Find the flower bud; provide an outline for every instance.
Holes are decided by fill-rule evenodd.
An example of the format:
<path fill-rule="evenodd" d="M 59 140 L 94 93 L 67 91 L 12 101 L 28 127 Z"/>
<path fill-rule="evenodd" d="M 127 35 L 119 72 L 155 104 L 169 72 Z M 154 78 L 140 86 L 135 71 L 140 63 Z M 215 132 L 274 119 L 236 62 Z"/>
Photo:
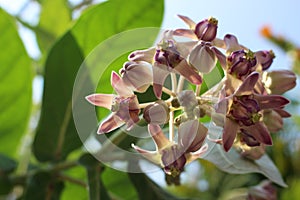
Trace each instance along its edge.
<path fill-rule="evenodd" d="M 267 180 L 262 182 L 258 185 L 250 188 L 248 192 L 247 200 L 277 200 L 276 188 L 272 185 L 271 181 Z"/>
<path fill-rule="evenodd" d="M 218 25 L 218 20 L 212 17 L 208 18 L 210 19 L 205 19 L 197 24 L 194 31 L 197 36 L 199 40 L 207 41 L 209 42 L 215 39 L 216 37 Z"/>
<path fill-rule="evenodd" d="M 261 146 L 250 147 L 242 150 L 244 151 L 241 152 L 241 156 L 242 156 L 251 160 L 257 160 L 261 158 L 265 153 L 265 146 L 263 145 L 259 145 Z"/>
<path fill-rule="evenodd" d="M 147 123 L 151 124 L 155 124 L 159 125 L 167 123 L 169 119 L 169 109 L 167 104 L 162 100 L 158 100 L 158 101 L 151 105 L 148 105 L 144 110 L 143 118 L 144 118 Z"/>
<path fill-rule="evenodd" d="M 274 110 L 265 110 L 263 114 L 263 120 L 265 124 L 270 132 L 276 132 L 283 128 L 283 120 L 279 113 Z"/>
<path fill-rule="evenodd" d="M 263 82 L 269 94 L 282 94 L 291 89 L 295 87 L 296 83 L 296 76 L 292 71 L 286 70 L 275 70 L 277 71 L 265 72 L 263 75 Z"/>
<path fill-rule="evenodd" d="M 269 51 L 259 51 L 255 53 L 256 58 L 259 64 L 260 63 L 262 66 L 262 70 L 267 70 L 271 65 L 272 64 L 275 57 L 275 55 L 273 51 L 271 50 Z"/>
<path fill-rule="evenodd" d="M 217 57 L 215 53 L 210 47 L 210 45 L 203 42 L 201 42 L 193 48 L 188 58 L 188 62 L 199 71 L 203 73 L 209 73 L 215 66 L 217 62 Z"/>
<path fill-rule="evenodd" d="M 253 52 L 252 51 L 238 50 L 240 51 L 235 51 L 231 53 L 232 54 L 228 57 L 229 65 L 229 73 L 236 76 L 238 79 L 242 79 L 242 80 L 255 70 L 255 68 L 257 61 L 255 56 Z"/>
<path fill-rule="evenodd" d="M 122 76 L 124 82 L 127 86 L 133 90 L 141 93 L 146 91 L 152 82 L 153 78 L 152 77 L 152 71 L 151 64 L 141 61 L 139 62 L 126 62 L 123 66 L 123 68 L 119 71 Z"/>

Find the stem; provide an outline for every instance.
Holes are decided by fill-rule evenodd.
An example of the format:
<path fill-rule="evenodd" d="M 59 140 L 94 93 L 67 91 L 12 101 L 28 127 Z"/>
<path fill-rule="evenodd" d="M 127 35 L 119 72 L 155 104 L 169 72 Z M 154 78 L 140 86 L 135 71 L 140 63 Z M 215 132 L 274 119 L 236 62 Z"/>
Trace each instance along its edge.
<path fill-rule="evenodd" d="M 62 180 L 64 180 L 77 185 L 81 186 L 85 188 L 87 187 L 87 184 L 86 183 L 82 181 L 66 175 L 60 174 L 58 178 Z"/>
<path fill-rule="evenodd" d="M 140 110 L 141 109 L 153 104 L 153 102 L 149 102 L 147 103 L 140 103 L 139 105 Z"/>
<path fill-rule="evenodd" d="M 171 143 L 174 139 L 174 123 L 173 125 L 174 117 L 174 111 L 171 110 L 170 113 L 170 114 L 169 118 L 170 116 L 169 121 L 169 141 L 171 141 Z"/>
<path fill-rule="evenodd" d="M 199 96 L 201 89 L 201 85 L 196 85 L 195 95 L 198 96 Z"/>
<path fill-rule="evenodd" d="M 174 97 L 177 95 L 172 91 L 165 87 L 162 87 L 162 91 L 167 94 Z"/>
<path fill-rule="evenodd" d="M 177 93 L 181 92 L 183 90 L 184 84 L 185 79 L 184 76 L 180 75 L 177 88 Z"/>
<path fill-rule="evenodd" d="M 172 92 L 175 93 L 177 88 L 177 78 L 175 73 L 171 73 L 171 80 L 172 88 Z"/>

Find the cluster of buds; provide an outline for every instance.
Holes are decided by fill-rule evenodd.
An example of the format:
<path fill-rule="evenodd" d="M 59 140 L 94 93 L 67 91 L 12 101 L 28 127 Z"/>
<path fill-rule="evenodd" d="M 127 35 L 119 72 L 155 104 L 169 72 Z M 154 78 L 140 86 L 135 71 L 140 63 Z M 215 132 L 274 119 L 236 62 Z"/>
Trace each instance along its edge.
<path fill-rule="evenodd" d="M 276 71 L 268 71 L 275 57 L 273 51 L 253 51 L 238 43 L 236 36 L 228 34 L 222 39 L 217 38 L 218 21 L 212 17 L 196 23 L 189 18 L 182 15 L 178 16 L 188 25 L 189 29 L 179 29 L 165 31 L 161 40 L 157 45 L 148 49 L 134 51 L 128 57 L 128 61 L 123 66 L 118 73 L 112 71 L 111 84 L 117 94 L 92 94 L 85 98 L 94 105 L 103 107 L 111 110 L 112 114 L 99 125 L 98 134 L 109 132 L 125 124 L 128 131 L 133 127 L 143 118 L 148 124 L 148 131 L 154 142 L 156 147 L 155 151 L 146 150 L 132 143 L 132 147 L 144 157 L 150 161 L 162 167 L 167 175 L 173 177 L 175 181 L 184 169 L 185 165 L 197 159 L 207 151 L 208 146 L 205 142 L 206 138 L 223 146 L 224 151 L 228 151 L 233 147 L 239 151 L 241 155 L 251 159 L 259 159 L 264 153 L 265 145 L 272 145 L 272 139 L 270 133 L 280 130 L 283 125 L 283 118 L 291 116 L 283 107 L 290 102 L 281 95 L 295 86 L 296 76 L 291 72 L 286 70 Z M 211 72 L 216 66 L 218 62 L 224 72 L 224 77 L 221 77 L 219 83 L 204 93 L 200 93 L 204 75 Z M 207 124 L 203 124 L 200 119 L 206 116 L 211 117 L 212 123 L 223 128 L 223 133 L 220 138 L 213 139 L 209 138 Z M 157 100 L 153 102 L 139 103 L 138 98 L 139 93 L 143 93 L 152 89 Z M 169 76 L 172 84 L 170 88 L 165 86 L 165 81 Z M 168 133 L 164 133 L 163 125 L 169 129 Z M 169 98 L 162 98 L 163 92 Z M 186 39 L 180 41 L 181 37 Z"/>

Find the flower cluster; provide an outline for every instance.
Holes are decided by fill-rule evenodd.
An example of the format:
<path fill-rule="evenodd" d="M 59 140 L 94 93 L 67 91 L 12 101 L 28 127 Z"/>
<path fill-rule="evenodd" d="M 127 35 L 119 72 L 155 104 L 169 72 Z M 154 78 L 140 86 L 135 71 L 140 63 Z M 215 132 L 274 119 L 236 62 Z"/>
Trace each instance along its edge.
<path fill-rule="evenodd" d="M 268 71 L 275 57 L 273 51 L 252 51 L 239 43 L 234 35 L 226 34 L 223 39 L 217 38 L 218 21 L 214 18 L 205 19 L 197 23 L 185 16 L 178 15 L 190 28 L 165 31 L 161 40 L 157 45 L 148 49 L 134 51 L 128 57 L 128 61 L 123 66 L 118 73 L 112 71 L 111 84 L 117 94 L 92 94 L 85 98 L 94 105 L 103 107 L 111 110 L 112 114 L 99 125 L 98 134 L 109 132 L 125 124 L 128 131 L 142 118 L 148 123 L 148 130 L 156 146 L 155 151 L 146 150 L 132 144 L 133 148 L 148 160 L 162 167 L 166 174 L 174 178 L 178 177 L 183 170 L 185 165 L 198 158 L 207 151 L 208 146 L 205 142 L 208 134 L 207 125 L 202 123 L 200 119 L 206 116 L 210 117 L 217 126 L 223 127 L 221 138 L 209 139 L 222 145 L 225 151 L 229 151 L 233 147 L 240 151 L 242 156 L 252 159 L 259 159 L 264 153 L 265 145 L 272 145 L 271 132 L 275 132 L 283 127 L 283 118 L 291 116 L 283 107 L 290 102 L 281 95 L 295 86 L 296 76 L 288 70 Z M 200 93 L 204 75 L 211 72 L 216 66 L 225 73 L 220 78 L 218 84 L 206 91 Z M 157 100 L 155 102 L 139 103 L 138 98 L 139 93 L 143 93 L 152 89 Z M 165 87 L 165 82 L 168 77 L 171 81 L 171 88 Z M 162 126 L 166 126 L 169 130 L 166 137 Z M 169 98 L 162 98 L 163 92 Z M 219 103 L 214 104 L 217 98 Z"/>

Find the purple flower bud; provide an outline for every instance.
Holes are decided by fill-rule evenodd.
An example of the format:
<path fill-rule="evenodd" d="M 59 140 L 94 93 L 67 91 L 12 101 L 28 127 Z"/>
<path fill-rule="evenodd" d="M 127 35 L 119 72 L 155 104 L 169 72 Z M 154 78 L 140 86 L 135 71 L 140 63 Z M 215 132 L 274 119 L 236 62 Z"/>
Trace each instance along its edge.
<path fill-rule="evenodd" d="M 244 151 L 241 152 L 241 156 L 242 156 L 251 160 L 257 160 L 261 158 L 265 153 L 265 146 L 263 145 L 259 145 L 261 146 L 250 147 L 242 150 Z"/>
<path fill-rule="evenodd" d="M 231 53 L 232 54 L 228 57 L 229 65 L 229 73 L 236 76 L 237 78 L 242 80 L 248 76 L 248 75 L 254 71 L 255 71 L 255 67 L 257 62 L 256 58 L 253 52 L 252 51 L 238 50 L 240 51 L 235 51 Z"/>
<path fill-rule="evenodd" d="M 130 88 L 135 91 L 140 92 L 145 92 L 148 88 L 152 82 L 153 78 L 152 77 L 152 65 L 146 62 L 140 61 L 138 62 L 126 62 L 123 66 L 123 68 L 119 71 L 122 76 L 124 83 Z"/>
<path fill-rule="evenodd" d="M 148 105 L 144 110 L 143 116 L 146 122 L 150 124 L 154 124 L 159 125 L 167 123 L 169 119 L 169 109 L 167 105 L 164 101 L 160 100 L 158 100 L 158 101 L 151 105 Z"/>
<path fill-rule="evenodd" d="M 218 25 L 218 20 L 212 17 L 208 18 L 210 19 L 205 19 L 198 23 L 196 26 L 194 31 L 197 36 L 199 40 L 207 41 L 209 42 L 215 39 L 216 37 Z"/>
<path fill-rule="evenodd" d="M 259 64 L 260 63 L 262 65 L 262 69 L 265 70 L 266 70 L 270 67 L 273 62 L 273 60 L 275 57 L 275 55 L 273 51 L 271 50 L 269 51 L 259 51 L 255 53 L 256 58 Z"/>
<path fill-rule="evenodd" d="M 276 188 L 272 185 L 271 181 L 267 180 L 262 182 L 258 185 L 250 188 L 248 192 L 247 200 L 277 200 Z"/>
<path fill-rule="evenodd" d="M 275 70 L 277 71 L 265 72 L 263 75 L 263 82 L 269 94 L 282 94 L 296 86 L 296 76 L 292 71 L 286 70 Z"/>

